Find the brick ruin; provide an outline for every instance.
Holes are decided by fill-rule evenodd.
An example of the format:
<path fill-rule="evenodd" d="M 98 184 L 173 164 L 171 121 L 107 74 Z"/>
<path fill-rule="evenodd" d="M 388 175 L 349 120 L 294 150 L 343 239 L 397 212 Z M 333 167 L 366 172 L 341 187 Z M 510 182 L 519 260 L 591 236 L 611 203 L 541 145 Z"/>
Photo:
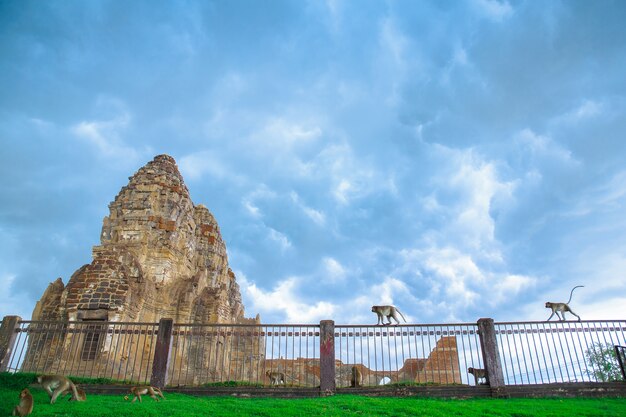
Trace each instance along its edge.
<path fill-rule="evenodd" d="M 336 372 L 335 381 L 337 387 L 349 387 L 353 366 L 357 366 L 361 371 L 364 386 L 374 386 L 382 384 L 387 377 L 389 383 L 396 383 L 405 382 L 421 384 L 462 384 L 461 372 L 457 347 L 456 336 L 444 336 L 439 339 L 427 358 L 414 358 L 406 359 L 399 370 L 372 370 L 363 364 L 345 364 L 338 360 L 335 361 L 335 368 Z M 320 368 L 318 359 L 298 358 L 294 360 L 284 359 L 266 360 L 264 366 L 268 369 L 279 370 L 285 373 L 287 385 L 316 386 L 320 385 Z"/>
<path fill-rule="evenodd" d="M 159 155 L 136 172 L 109 205 L 109 215 L 103 219 L 100 245 L 94 247 L 92 252 L 93 260 L 76 271 L 65 286 L 60 278 L 50 284 L 34 309 L 31 320 L 70 321 L 88 321 L 96 326 L 104 322 L 156 322 L 162 318 L 173 318 L 175 323 L 211 323 L 260 324 L 259 316 L 250 319 L 244 318 L 244 308 L 235 275 L 229 267 L 225 245 L 215 218 L 205 206 L 193 204 L 186 186 L 173 158 L 167 155 Z M 38 353 L 55 347 L 49 345 L 55 343 L 69 347 L 70 337 L 60 340 L 36 340 L 36 334 L 30 342 L 35 349 L 30 349 L 25 360 L 26 365 L 41 363 Z M 114 353 L 115 347 L 109 341 L 99 342 L 100 358 L 107 363 L 125 360 Z M 185 358 L 171 358 L 181 366 L 187 366 Z M 250 350 L 264 350 L 250 340 Z M 56 358 L 62 363 L 69 359 L 68 354 Z M 36 365 L 37 371 L 48 371 L 46 367 Z M 236 352 L 232 360 L 247 353 Z M 226 360 L 230 360 L 230 352 L 225 352 Z"/>

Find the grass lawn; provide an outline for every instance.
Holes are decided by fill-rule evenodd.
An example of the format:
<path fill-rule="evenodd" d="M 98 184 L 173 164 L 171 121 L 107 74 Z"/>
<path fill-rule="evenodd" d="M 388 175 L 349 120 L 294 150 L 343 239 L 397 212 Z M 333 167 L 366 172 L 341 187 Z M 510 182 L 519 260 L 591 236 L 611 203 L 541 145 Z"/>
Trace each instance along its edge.
<path fill-rule="evenodd" d="M 507 416 L 515 417 L 529 416 L 605 416 L 626 416 L 626 399 L 484 399 L 454 400 L 405 398 L 377 398 L 349 395 L 340 395 L 323 398 L 299 399 L 248 399 L 225 397 L 197 397 L 165 392 L 166 400 L 157 403 L 149 397 L 145 397 L 143 403 L 125 401 L 121 395 L 89 395 L 87 402 L 77 403 L 59 399 L 55 405 L 50 405 L 48 395 L 40 388 L 31 388 L 36 405 L 31 416 L 102 417 L 145 416 L 334 416 Z M 0 415 L 10 415 L 13 408 L 18 402 L 19 389 L 0 385 Z"/>

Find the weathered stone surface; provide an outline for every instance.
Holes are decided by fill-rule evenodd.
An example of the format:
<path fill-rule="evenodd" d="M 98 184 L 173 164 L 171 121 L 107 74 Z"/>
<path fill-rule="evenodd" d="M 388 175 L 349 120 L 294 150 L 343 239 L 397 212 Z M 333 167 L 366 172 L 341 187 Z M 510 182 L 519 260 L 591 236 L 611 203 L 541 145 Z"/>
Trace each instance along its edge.
<path fill-rule="evenodd" d="M 50 319 L 76 320 L 84 310 L 107 309 L 109 321 L 155 322 L 162 318 L 173 318 L 175 322 L 196 323 L 237 323 L 244 319 L 244 308 L 235 275 L 229 268 L 225 245 L 215 218 L 205 206 L 193 204 L 186 186 L 173 158 L 166 155 L 159 155 L 129 178 L 129 182 L 109 205 L 110 213 L 103 221 L 100 245 L 93 248 L 93 261 L 77 270 L 64 288 L 60 279 L 51 284 L 33 311 L 33 320 Z"/>
<path fill-rule="evenodd" d="M 235 275 L 229 267 L 225 245 L 215 218 L 205 206 L 193 204 L 174 159 L 166 155 L 159 155 L 135 173 L 109 205 L 110 214 L 103 219 L 100 245 L 93 247 L 93 262 L 78 268 L 65 287 L 60 278 L 50 284 L 33 311 L 32 320 L 77 321 L 90 321 L 84 324 L 71 324 L 66 334 L 64 328 L 52 338 L 40 332 L 32 335 L 23 368 L 38 372 L 49 372 L 58 369 L 72 369 L 73 374 L 92 374 L 101 370 L 116 369 L 109 376 L 124 380 L 128 374 L 150 368 L 152 341 L 148 336 L 139 336 L 131 347 L 126 346 L 123 338 L 110 336 L 111 322 L 155 323 L 164 318 L 171 318 L 176 323 L 260 324 L 259 316 L 246 320 L 239 288 Z M 194 340 L 183 346 L 174 340 L 175 353 L 170 357 L 177 369 L 185 374 L 184 383 L 202 383 L 198 375 L 211 375 L 218 363 L 208 364 L 208 352 L 211 347 L 202 340 Z M 247 351 L 231 351 L 230 335 L 221 340 L 221 364 L 245 360 Z M 247 349 L 264 350 L 263 341 L 248 340 Z M 183 354 L 188 349 L 197 353 L 192 360 Z M 46 324 L 36 323 L 32 328 L 47 329 Z M 56 359 L 48 360 L 52 351 Z"/>

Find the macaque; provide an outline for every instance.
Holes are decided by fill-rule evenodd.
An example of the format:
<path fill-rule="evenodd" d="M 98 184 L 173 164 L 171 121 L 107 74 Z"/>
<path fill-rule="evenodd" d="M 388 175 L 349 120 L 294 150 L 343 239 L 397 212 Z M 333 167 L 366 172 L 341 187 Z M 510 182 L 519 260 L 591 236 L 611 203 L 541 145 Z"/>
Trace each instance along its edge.
<path fill-rule="evenodd" d="M 571 301 L 574 290 L 579 287 L 585 287 L 583 286 L 576 286 L 571 290 L 569 299 L 566 303 L 558 302 L 546 302 L 545 305 L 546 308 L 551 308 L 552 312 L 551 316 L 546 320 L 548 321 L 556 314 L 560 321 L 565 321 L 565 312 L 569 312 L 578 318 L 579 323 L 581 319 L 569 306 L 569 302 Z M 561 312 L 561 315 L 558 313 Z"/>
<path fill-rule="evenodd" d="M 86 394 L 84 390 L 82 389 L 77 385 L 75 385 L 77 394 L 75 398 L 71 389 L 66 390 L 62 395 L 64 395 L 71 394 L 70 399 L 69 397 L 68 401 L 74 401 L 72 400 L 79 401 L 86 401 Z"/>
<path fill-rule="evenodd" d="M 468 373 L 472 374 L 474 376 L 475 380 L 475 385 L 479 385 L 480 378 L 481 379 L 485 379 L 484 385 L 485 384 L 487 383 L 487 374 L 485 369 L 469 367 L 468 369 Z"/>
<path fill-rule="evenodd" d="M 362 373 L 360 369 L 356 366 L 352 366 L 351 371 L 351 387 L 361 387 L 362 385 Z"/>
<path fill-rule="evenodd" d="M 158 402 L 159 400 L 157 396 L 159 396 L 163 399 L 165 399 L 160 389 L 156 387 L 150 386 L 137 386 L 130 388 L 129 393 L 135 396 L 131 402 L 134 403 L 139 398 L 139 402 L 142 402 L 141 395 L 148 395 L 152 398 Z M 127 395 L 124 399 L 128 399 Z"/>
<path fill-rule="evenodd" d="M 269 378 L 271 386 L 280 384 L 285 385 L 285 377 L 284 373 L 267 370 L 265 374 Z"/>
<path fill-rule="evenodd" d="M 405 323 L 407 321 L 402 314 L 399 309 L 394 306 L 390 305 L 386 305 L 384 306 L 372 306 L 371 311 L 376 313 L 378 318 L 377 325 L 380 324 L 385 325 L 384 321 L 384 317 L 387 317 L 388 322 L 387 325 L 391 325 L 391 317 L 395 320 L 397 324 L 400 324 L 397 314 L 398 312 L 402 317 Z"/>
<path fill-rule="evenodd" d="M 73 400 L 82 401 L 78 393 L 75 385 L 67 377 L 58 375 L 42 375 L 37 377 L 37 380 L 47 392 L 51 399 L 49 404 L 54 404 L 59 396 L 60 395 L 71 391 Z"/>
<path fill-rule="evenodd" d="M 20 398 L 19 405 L 15 406 L 12 413 L 12 416 L 17 416 L 22 417 L 30 415 L 33 409 L 34 402 L 31 394 L 29 390 L 26 388 L 20 392 L 19 397 Z"/>

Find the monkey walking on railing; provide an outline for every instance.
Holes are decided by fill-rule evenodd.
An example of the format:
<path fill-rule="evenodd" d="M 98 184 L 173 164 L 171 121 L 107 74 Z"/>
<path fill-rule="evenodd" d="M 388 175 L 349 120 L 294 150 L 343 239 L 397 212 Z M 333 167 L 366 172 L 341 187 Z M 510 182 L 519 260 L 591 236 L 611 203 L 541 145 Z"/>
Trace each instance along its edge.
<path fill-rule="evenodd" d="M 566 303 L 558 302 L 546 302 L 545 305 L 546 308 L 551 308 L 552 312 L 551 316 L 546 320 L 548 321 L 556 314 L 560 321 L 565 321 L 565 312 L 569 312 L 578 318 L 578 321 L 581 321 L 581 319 L 569 306 L 569 302 L 571 301 L 573 293 L 576 288 L 585 287 L 581 285 L 572 288 L 569 299 Z M 561 312 L 561 315 L 558 313 Z"/>
<path fill-rule="evenodd" d="M 392 305 L 383 305 L 381 306 L 372 306 L 371 311 L 376 313 L 378 319 L 377 324 L 387 325 L 391 325 L 391 317 L 395 320 L 397 324 L 400 324 L 397 314 L 400 314 L 406 324 L 406 319 L 402 314 L 399 309 Z M 384 318 L 387 317 L 388 323 L 384 323 Z"/>

